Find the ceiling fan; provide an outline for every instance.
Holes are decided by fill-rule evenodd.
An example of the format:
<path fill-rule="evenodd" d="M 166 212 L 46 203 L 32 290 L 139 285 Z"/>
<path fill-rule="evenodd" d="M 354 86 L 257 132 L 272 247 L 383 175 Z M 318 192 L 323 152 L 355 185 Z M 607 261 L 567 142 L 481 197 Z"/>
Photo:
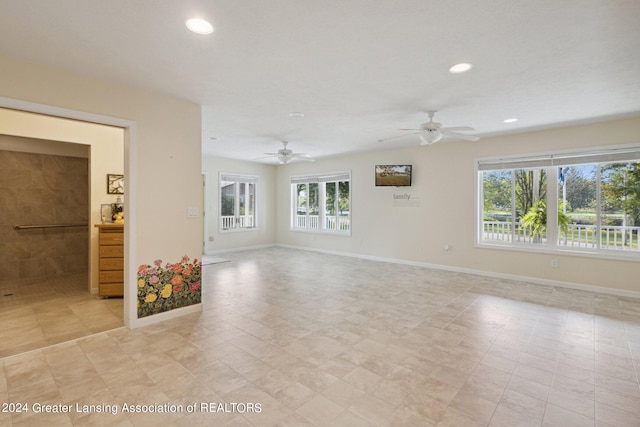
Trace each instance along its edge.
<path fill-rule="evenodd" d="M 298 160 L 310 162 L 316 162 L 309 154 L 295 153 L 291 150 L 287 148 L 288 141 L 282 141 L 283 148 L 278 150 L 276 153 L 263 153 L 270 157 L 276 157 L 280 164 L 285 164 L 290 162 L 293 160 Z"/>
<path fill-rule="evenodd" d="M 441 123 L 434 122 L 433 120 L 436 110 L 428 110 L 427 113 L 430 122 L 422 123 L 418 129 L 398 129 L 405 131 L 417 131 L 417 132 L 379 140 L 381 142 L 400 137 L 417 134 L 421 141 L 421 145 L 431 145 L 441 140 L 445 136 L 471 141 L 478 141 L 480 138 L 476 136 L 463 134 L 457 132 L 464 131 L 472 131 L 475 129 L 467 126 L 457 127 L 441 127 Z"/>

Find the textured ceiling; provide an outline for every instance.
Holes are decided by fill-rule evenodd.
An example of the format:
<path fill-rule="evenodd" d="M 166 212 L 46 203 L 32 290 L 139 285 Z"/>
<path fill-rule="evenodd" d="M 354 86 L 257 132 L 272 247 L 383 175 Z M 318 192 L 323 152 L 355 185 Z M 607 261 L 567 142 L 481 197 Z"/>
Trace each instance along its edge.
<path fill-rule="evenodd" d="M 636 0 L 496 0 L 486 1 L 464 0 L 332 0 L 314 1 L 288 0 L 199 1 L 117 0 L 0 0 L 0 54 L 18 57 L 102 79 L 175 95 L 203 105 L 203 153 L 249 161 L 281 148 L 280 140 L 290 140 L 289 148 L 321 158 L 359 151 L 381 150 L 419 145 L 416 135 L 381 142 L 377 140 L 404 134 L 397 128 L 413 128 L 426 121 L 425 110 L 437 109 L 436 120 L 446 126 L 472 126 L 480 137 L 640 115 L 640 2 Z M 211 21 L 216 29 L 212 36 L 197 36 L 187 31 L 183 22 L 194 15 Z M 448 67 L 463 61 L 475 64 L 470 73 L 450 75 Z M 305 113 L 303 118 L 288 117 L 293 110 Z M 521 119 L 514 124 L 502 123 L 509 116 Z"/>

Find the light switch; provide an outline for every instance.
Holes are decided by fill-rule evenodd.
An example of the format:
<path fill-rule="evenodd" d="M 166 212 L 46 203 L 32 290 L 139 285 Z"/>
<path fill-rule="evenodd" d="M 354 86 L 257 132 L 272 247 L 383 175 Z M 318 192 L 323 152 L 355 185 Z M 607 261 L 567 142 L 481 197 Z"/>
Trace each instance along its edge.
<path fill-rule="evenodd" d="M 187 217 L 190 218 L 198 218 L 199 216 L 199 209 L 196 207 L 189 207 L 187 210 Z"/>

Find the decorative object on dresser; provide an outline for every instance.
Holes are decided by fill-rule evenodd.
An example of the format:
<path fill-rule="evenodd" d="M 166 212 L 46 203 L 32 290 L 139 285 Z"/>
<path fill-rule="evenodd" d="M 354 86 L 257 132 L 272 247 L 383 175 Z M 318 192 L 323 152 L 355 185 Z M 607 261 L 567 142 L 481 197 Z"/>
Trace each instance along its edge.
<path fill-rule="evenodd" d="M 124 225 L 120 224 L 97 224 L 95 225 L 99 230 L 98 252 L 99 254 L 99 267 L 98 271 L 99 279 L 99 297 L 123 296 L 124 286 Z"/>

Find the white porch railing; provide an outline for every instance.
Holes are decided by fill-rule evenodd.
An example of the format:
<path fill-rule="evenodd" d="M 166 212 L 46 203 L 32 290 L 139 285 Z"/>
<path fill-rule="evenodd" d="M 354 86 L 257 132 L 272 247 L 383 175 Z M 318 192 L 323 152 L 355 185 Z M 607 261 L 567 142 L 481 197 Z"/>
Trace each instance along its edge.
<path fill-rule="evenodd" d="M 608 250 L 621 250 L 640 251 L 640 227 L 608 226 L 600 226 L 601 235 L 600 248 Z M 534 243 L 530 228 L 524 228 L 518 223 L 513 231 L 511 222 L 496 221 L 483 221 L 483 240 L 499 242 Z M 597 229 L 596 225 L 574 224 L 568 224 L 566 233 L 562 232 L 557 245 L 565 247 L 598 248 Z M 546 242 L 546 236 L 542 236 L 541 244 Z"/>
<path fill-rule="evenodd" d="M 296 215 L 296 228 L 317 229 L 319 224 L 319 215 Z"/>
<path fill-rule="evenodd" d="M 255 227 L 254 219 L 254 215 L 245 215 L 241 216 L 221 216 L 221 225 L 223 230 L 227 230 L 237 228 L 250 228 Z"/>
<path fill-rule="evenodd" d="M 602 249 L 627 250 L 637 251 L 640 250 L 639 242 L 640 236 L 640 227 L 610 226 L 600 226 L 601 238 L 600 245 Z M 586 225 L 570 224 L 567 233 L 559 239 L 559 244 L 563 246 L 589 247 L 594 248 L 598 247 L 597 236 L 597 227 L 594 225 Z"/>
<path fill-rule="evenodd" d="M 346 216 L 325 216 L 325 229 L 329 230 L 340 231 L 350 231 L 350 217 Z"/>
<path fill-rule="evenodd" d="M 324 227 L 325 230 L 340 231 L 350 231 L 350 216 L 325 216 Z M 296 215 L 295 222 L 295 228 L 315 229 L 319 229 L 320 227 L 319 215 Z"/>

